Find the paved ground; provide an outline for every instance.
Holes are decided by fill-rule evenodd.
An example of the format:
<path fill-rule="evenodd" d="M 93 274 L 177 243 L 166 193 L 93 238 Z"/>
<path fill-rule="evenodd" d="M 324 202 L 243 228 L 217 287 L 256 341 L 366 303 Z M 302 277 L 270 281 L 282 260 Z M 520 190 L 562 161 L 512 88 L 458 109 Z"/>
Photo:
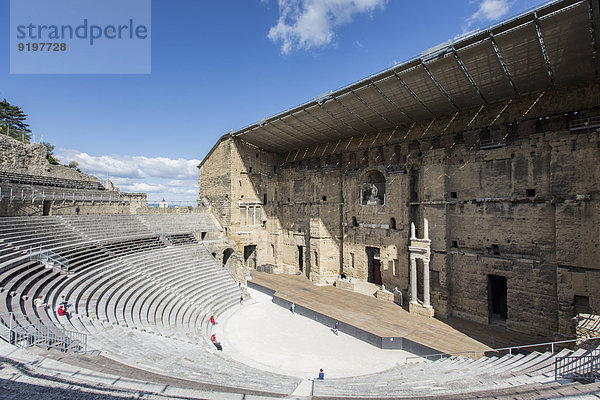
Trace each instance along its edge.
<path fill-rule="evenodd" d="M 405 357 L 413 354 L 398 350 L 382 350 L 342 333 L 336 336 L 330 328 L 305 317 L 292 313 L 288 310 L 271 302 L 271 297 L 255 290 L 249 289 L 253 299 L 248 301 L 243 305 L 222 316 L 219 324 L 215 327 L 214 332 L 222 343 L 225 353 L 239 361 L 263 370 L 306 378 L 316 377 L 319 369 L 323 368 L 327 378 L 354 376 L 385 370 L 405 361 Z"/>

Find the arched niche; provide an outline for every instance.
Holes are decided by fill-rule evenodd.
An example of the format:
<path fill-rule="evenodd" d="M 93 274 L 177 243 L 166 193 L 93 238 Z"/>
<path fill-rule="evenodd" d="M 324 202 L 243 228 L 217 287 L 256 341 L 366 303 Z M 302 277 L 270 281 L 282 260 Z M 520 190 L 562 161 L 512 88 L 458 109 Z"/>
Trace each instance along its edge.
<path fill-rule="evenodd" d="M 370 170 L 363 175 L 360 186 L 360 205 L 381 205 L 385 204 L 386 182 L 385 176 L 379 170 Z"/>

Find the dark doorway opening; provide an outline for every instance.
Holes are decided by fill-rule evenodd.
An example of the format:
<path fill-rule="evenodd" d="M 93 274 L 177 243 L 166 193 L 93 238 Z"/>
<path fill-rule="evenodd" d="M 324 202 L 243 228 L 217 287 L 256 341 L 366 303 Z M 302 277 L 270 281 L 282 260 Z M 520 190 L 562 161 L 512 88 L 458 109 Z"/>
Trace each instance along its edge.
<path fill-rule="evenodd" d="M 381 272 L 380 249 L 373 247 L 366 247 L 367 258 L 368 262 L 368 282 L 380 285 L 382 284 Z"/>
<path fill-rule="evenodd" d="M 507 318 L 507 281 L 506 277 L 494 275 L 488 275 L 489 310 L 490 314 L 490 323 L 504 324 Z"/>
<path fill-rule="evenodd" d="M 580 313 L 587 314 L 593 314 L 592 310 L 590 306 L 589 298 L 590 297 L 586 296 L 575 295 L 574 297 L 574 301 L 575 315 L 582 314 Z"/>
<path fill-rule="evenodd" d="M 51 212 L 52 202 L 51 200 L 44 200 L 43 203 L 43 216 L 49 216 Z"/>
<path fill-rule="evenodd" d="M 232 254 L 233 254 L 234 250 L 230 248 L 229 248 L 225 250 L 224 249 L 222 263 L 223 267 L 224 267 Z"/>
<path fill-rule="evenodd" d="M 302 246 L 297 246 L 298 258 L 298 262 L 299 270 L 301 273 L 304 269 L 304 247 Z"/>
<path fill-rule="evenodd" d="M 256 267 L 256 245 L 246 245 L 248 246 L 244 246 L 244 260 L 246 264 L 247 267 L 251 269 L 255 269 Z"/>
<path fill-rule="evenodd" d="M 205 240 L 207 233 L 208 232 L 201 232 L 201 240 Z"/>

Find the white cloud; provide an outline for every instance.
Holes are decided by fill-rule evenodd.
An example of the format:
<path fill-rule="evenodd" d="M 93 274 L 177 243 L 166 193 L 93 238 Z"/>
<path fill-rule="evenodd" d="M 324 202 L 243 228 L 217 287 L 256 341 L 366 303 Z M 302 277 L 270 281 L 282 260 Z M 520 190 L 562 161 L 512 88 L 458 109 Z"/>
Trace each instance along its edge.
<path fill-rule="evenodd" d="M 106 176 L 126 178 L 138 178 L 138 179 L 150 177 L 172 179 L 194 179 L 197 175 L 197 166 L 201 160 L 172 159 L 161 157 L 152 158 L 141 156 L 127 156 L 115 155 L 95 156 L 75 150 L 67 149 L 57 149 L 57 157 L 64 162 L 73 161 L 77 161 L 81 169 L 100 178 L 105 178 Z"/>
<path fill-rule="evenodd" d="M 331 43 L 334 38 L 334 28 L 350 22 L 355 14 L 369 13 L 386 4 L 387 0 L 278 0 L 280 17 L 277 24 L 271 27 L 267 37 L 276 43 L 281 42 L 281 52 L 286 55 L 297 49 L 321 48 Z"/>
<path fill-rule="evenodd" d="M 181 180 L 172 180 L 168 182 L 168 186 L 173 187 L 180 187 L 185 185 L 185 182 Z"/>
<path fill-rule="evenodd" d="M 122 191 L 129 192 L 135 192 L 156 193 L 161 193 L 165 191 L 166 187 L 160 184 L 138 183 L 131 184 L 126 184 L 119 187 Z"/>
<path fill-rule="evenodd" d="M 70 149 L 58 149 L 55 154 L 64 163 L 76 160 L 83 172 L 93 175 L 102 180 L 108 178 L 123 192 L 146 192 L 150 201 L 164 198 L 171 201 L 185 201 L 192 202 L 197 198 L 198 186 L 198 171 L 196 167 L 201 160 L 173 159 L 161 157 L 154 157 L 119 155 L 96 156 Z"/>
<path fill-rule="evenodd" d="M 465 31 L 471 30 L 472 25 L 478 22 L 485 22 L 487 23 L 495 21 L 507 15 L 512 5 L 511 1 L 507 0 L 482 0 L 479 4 L 478 8 L 467 20 L 467 26 L 462 29 Z"/>

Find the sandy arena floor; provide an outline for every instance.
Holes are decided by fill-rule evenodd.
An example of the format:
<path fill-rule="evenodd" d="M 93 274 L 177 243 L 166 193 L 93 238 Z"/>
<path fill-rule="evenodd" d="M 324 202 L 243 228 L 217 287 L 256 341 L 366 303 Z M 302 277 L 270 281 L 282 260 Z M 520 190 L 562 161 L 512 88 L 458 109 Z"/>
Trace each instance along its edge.
<path fill-rule="evenodd" d="M 404 363 L 406 357 L 413 354 L 399 350 L 382 350 L 343 333 L 336 337 L 331 328 L 299 315 L 293 314 L 288 310 L 271 302 L 271 297 L 255 290 L 249 289 L 253 299 L 223 315 L 213 331 L 222 343 L 224 352 L 234 359 L 256 368 L 272 372 L 306 378 L 315 378 L 320 368 L 324 369 L 327 378 L 344 377 L 368 374 L 388 369 L 399 363 Z"/>

